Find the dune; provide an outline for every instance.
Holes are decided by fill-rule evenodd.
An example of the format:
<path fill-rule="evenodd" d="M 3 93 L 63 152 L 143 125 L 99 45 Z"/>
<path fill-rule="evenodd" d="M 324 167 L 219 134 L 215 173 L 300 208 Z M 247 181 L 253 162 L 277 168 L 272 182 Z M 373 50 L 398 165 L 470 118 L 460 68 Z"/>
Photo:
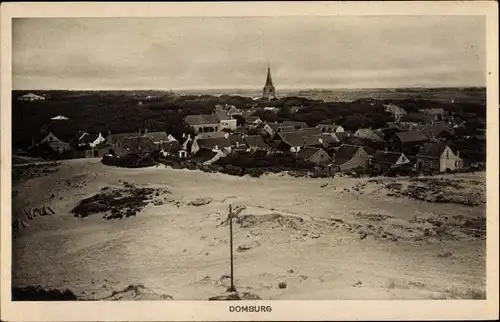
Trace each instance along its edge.
<path fill-rule="evenodd" d="M 40 286 L 52 289 L 69 289 L 81 299 L 148 299 L 207 300 L 221 295 L 229 287 L 229 231 L 227 219 L 229 204 L 237 213 L 233 221 L 234 243 L 235 285 L 238 292 L 257 298 L 286 300 L 355 299 L 424 299 L 485 298 L 485 204 L 481 201 L 477 205 L 419 200 L 391 191 L 387 183 L 413 184 L 407 179 L 330 178 L 326 179 L 296 178 L 280 175 L 266 175 L 260 178 L 235 177 L 222 174 L 154 167 L 139 169 L 125 169 L 105 166 L 96 159 L 62 161 L 56 171 L 14 182 L 13 218 L 20 218 L 29 224 L 14 231 L 12 281 L 14 287 Z M 77 217 L 72 211 L 84 198 L 91 198 L 102 192 L 143 188 L 154 189 L 134 215 L 106 221 L 106 213 L 97 212 L 85 217 Z M 485 173 L 446 175 L 451 181 L 462 185 L 484 197 Z M 54 215 L 25 219 L 24 210 L 44 206 L 53 209 Z M 119 202 L 112 205 L 117 208 L 123 206 Z"/>

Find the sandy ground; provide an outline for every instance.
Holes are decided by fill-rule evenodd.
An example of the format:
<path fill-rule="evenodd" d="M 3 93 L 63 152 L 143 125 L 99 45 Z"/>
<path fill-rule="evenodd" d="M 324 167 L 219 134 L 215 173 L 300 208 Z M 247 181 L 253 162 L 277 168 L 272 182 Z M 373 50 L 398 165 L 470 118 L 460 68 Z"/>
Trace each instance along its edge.
<path fill-rule="evenodd" d="M 16 231 L 13 243 L 12 283 L 17 287 L 40 285 L 47 288 L 70 289 L 83 299 L 131 299 L 172 298 L 176 300 L 205 300 L 212 296 L 224 294 L 229 284 L 229 253 L 227 215 L 229 203 L 240 212 L 234 220 L 234 247 L 235 282 L 238 292 L 249 292 L 263 299 L 289 299 L 304 300 L 327 299 L 421 299 L 480 298 L 485 296 L 485 236 L 459 223 L 485 217 L 485 205 L 475 206 L 426 202 L 399 196 L 388 196 L 384 186 L 365 179 L 341 178 L 311 179 L 269 175 L 257 179 L 158 167 L 135 169 L 114 168 L 103 165 L 96 159 L 63 161 L 58 172 L 14 183 L 13 216 L 22 218 L 23 209 L 49 205 L 57 214 L 25 220 L 29 226 Z M 137 216 L 106 221 L 100 214 L 78 219 L 70 212 L 80 200 L 96 194 L 104 187 L 123 187 L 123 181 L 142 187 L 162 188 L 169 191 L 155 197 L 158 202 L 148 204 Z M 485 173 L 451 175 L 446 177 L 475 185 L 485 193 Z M 188 203 L 198 198 L 212 198 L 209 204 L 194 207 Z M 144 285 L 138 290 L 116 293 L 130 285 Z M 286 282 L 286 288 L 278 288 L 279 282 Z"/>

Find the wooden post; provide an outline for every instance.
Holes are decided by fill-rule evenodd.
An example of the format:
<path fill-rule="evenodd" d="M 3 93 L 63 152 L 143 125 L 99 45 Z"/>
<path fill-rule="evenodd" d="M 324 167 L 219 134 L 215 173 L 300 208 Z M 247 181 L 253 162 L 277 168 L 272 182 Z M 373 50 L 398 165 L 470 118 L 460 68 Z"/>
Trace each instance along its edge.
<path fill-rule="evenodd" d="M 233 256 L 233 242 L 232 223 L 232 207 L 233 206 L 229 205 L 229 218 L 230 238 L 230 273 L 231 285 L 229 289 L 228 288 L 228 292 L 233 292 L 235 291 L 234 282 L 234 275 Z"/>

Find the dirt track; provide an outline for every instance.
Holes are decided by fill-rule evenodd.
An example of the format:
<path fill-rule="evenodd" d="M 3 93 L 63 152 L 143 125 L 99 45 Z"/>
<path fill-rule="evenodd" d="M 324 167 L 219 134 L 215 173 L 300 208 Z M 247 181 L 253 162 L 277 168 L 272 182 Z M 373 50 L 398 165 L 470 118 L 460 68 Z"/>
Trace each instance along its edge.
<path fill-rule="evenodd" d="M 13 215 L 22 217 L 23 209 L 49 205 L 57 214 L 27 220 L 28 226 L 17 231 L 13 246 L 13 286 L 41 285 L 48 288 L 70 289 L 81 298 L 152 299 L 133 290 L 144 289 L 160 298 L 204 300 L 225 292 L 229 282 L 227 209 L 230 203 L 239 212 L 234 224 L 236 288 L 242 292 L 250 292 L 264 299 L 392 299 L 479 298 L 485 295 L 485 241 L 483 225 L 486 208 L 482 202 L 476 206 L 448 203 L 432 203 L 397 195 L 387 189 L 384 182 L 371 182 L 367 179 L 332 178 L 328 179 L 293 178 L 274 175 L 257 179 L 162 168 L 130 169 L 106 167 L 94 159 L 64 161 L 58 172 L 20 182 L 14 185 Z M 161 188 L 162 193 L 152 196 L 150 202 L 135 216 L 107 221 L 99 214 L 77 219 L 70 211 L 83 199 L 108 189 L 123 189 L 125 181 L 139 188 Z M 485 174 L 446 176 L 469 187 L 473 185 L 476 198 L 479 190 L 484 194 Z M 117 296 L 118 290 L 128 290 L 127 296 Z M 287 288 L 278 288 L 279 282 L 286 282 Z M 131 284 L 145 287 L 128 288 Z M 206 202 L 193 202 L 199 198 Z"/>

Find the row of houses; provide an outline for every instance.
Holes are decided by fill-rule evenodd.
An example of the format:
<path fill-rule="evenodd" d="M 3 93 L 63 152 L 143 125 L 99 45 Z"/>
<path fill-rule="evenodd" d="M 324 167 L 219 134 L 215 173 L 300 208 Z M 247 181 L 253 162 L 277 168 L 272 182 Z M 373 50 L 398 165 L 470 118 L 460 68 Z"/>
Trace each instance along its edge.
<path fill-rule="evenodd" d="M 288 151 L 294 153 L 299 157 L 317 164 L 328 164 L 334 166 L 343 171 L 359 167 L 370 166 L 375 169 L 381 171 L 402 166 L 406 166 L 427 171 L 443 172 L 449 170 L 453 171 L 463 167 L 463 161 L 459 155 L 459 151 L 452 151 L 447 144 L 447 139 L 453 135 L 454 128 L 449 122 L 439 121 L 439 118 L 433 119 L 427 124 L 397 121 L 388 123 L 386 127 L 381 129 L 364 128 L 351 133 L 346 132 L 342 127 L 334 124 L 319 124 L 315 127 L 310 127 L 304 122 L 289 121 L 270 123 L 265 122 L 250 114 L 244 115 L 245 111 L 241 111 L 233 107 L 228 109 L 220 105 L 212 116 L 188 116 L 185 123 L 193 128 L 196 134 L 194 146 L 189 153 L 194 156 L 201 150 L 211 151 L 215 155 L 220 150 L 219 157 L 226 155 L 239 147 L 232 144 L 233 138 L 239 134 L 247 133 L 249 129 L 254 129 L 265 139 L 262 149 L 271 152 Z M 207 131 L 217 136 L 217 132 L 226 129 L 235 132 L 235 134 L 219 135 L 218 140 L 210 139 L 203 141 Z M 389 104 L 386 110 L 394 112 L 396 121 L 407 112 L 397 106 Z M 243 116 L 245 120 L 245 125 L 239 127 L 233 115 Z M 437 111 L 431 110 L 433 115 L 444 115 L 444 109 Z M 232 121 L 231 128 L 222 122 Z M 193 118 L 200 122 L 192 122 Z M 204 130 L 209 127 L 209 131 Z"/>
<path fill-rule="evenodd" d="M 42 131 L 39 137 L 33 140 L 32 146 L 29 149 L 43 148 L 49 150 L 55 154 L 71 158 L 76 158 L 101 157 L 109 153 L 118 156 L 130 154 L 161 152 L 167 154 L 181 149 L 179 142 L 171 135 L 165 132 L 150 132 L 146 129 L 131 133 L 123 133 L 113 134 L 109 131 L 104 137 L 101 133 L 89 133 L 85 131 L 78 131 L 73 137 L 65 141 L 52 132 L 48 132 Z"/>

